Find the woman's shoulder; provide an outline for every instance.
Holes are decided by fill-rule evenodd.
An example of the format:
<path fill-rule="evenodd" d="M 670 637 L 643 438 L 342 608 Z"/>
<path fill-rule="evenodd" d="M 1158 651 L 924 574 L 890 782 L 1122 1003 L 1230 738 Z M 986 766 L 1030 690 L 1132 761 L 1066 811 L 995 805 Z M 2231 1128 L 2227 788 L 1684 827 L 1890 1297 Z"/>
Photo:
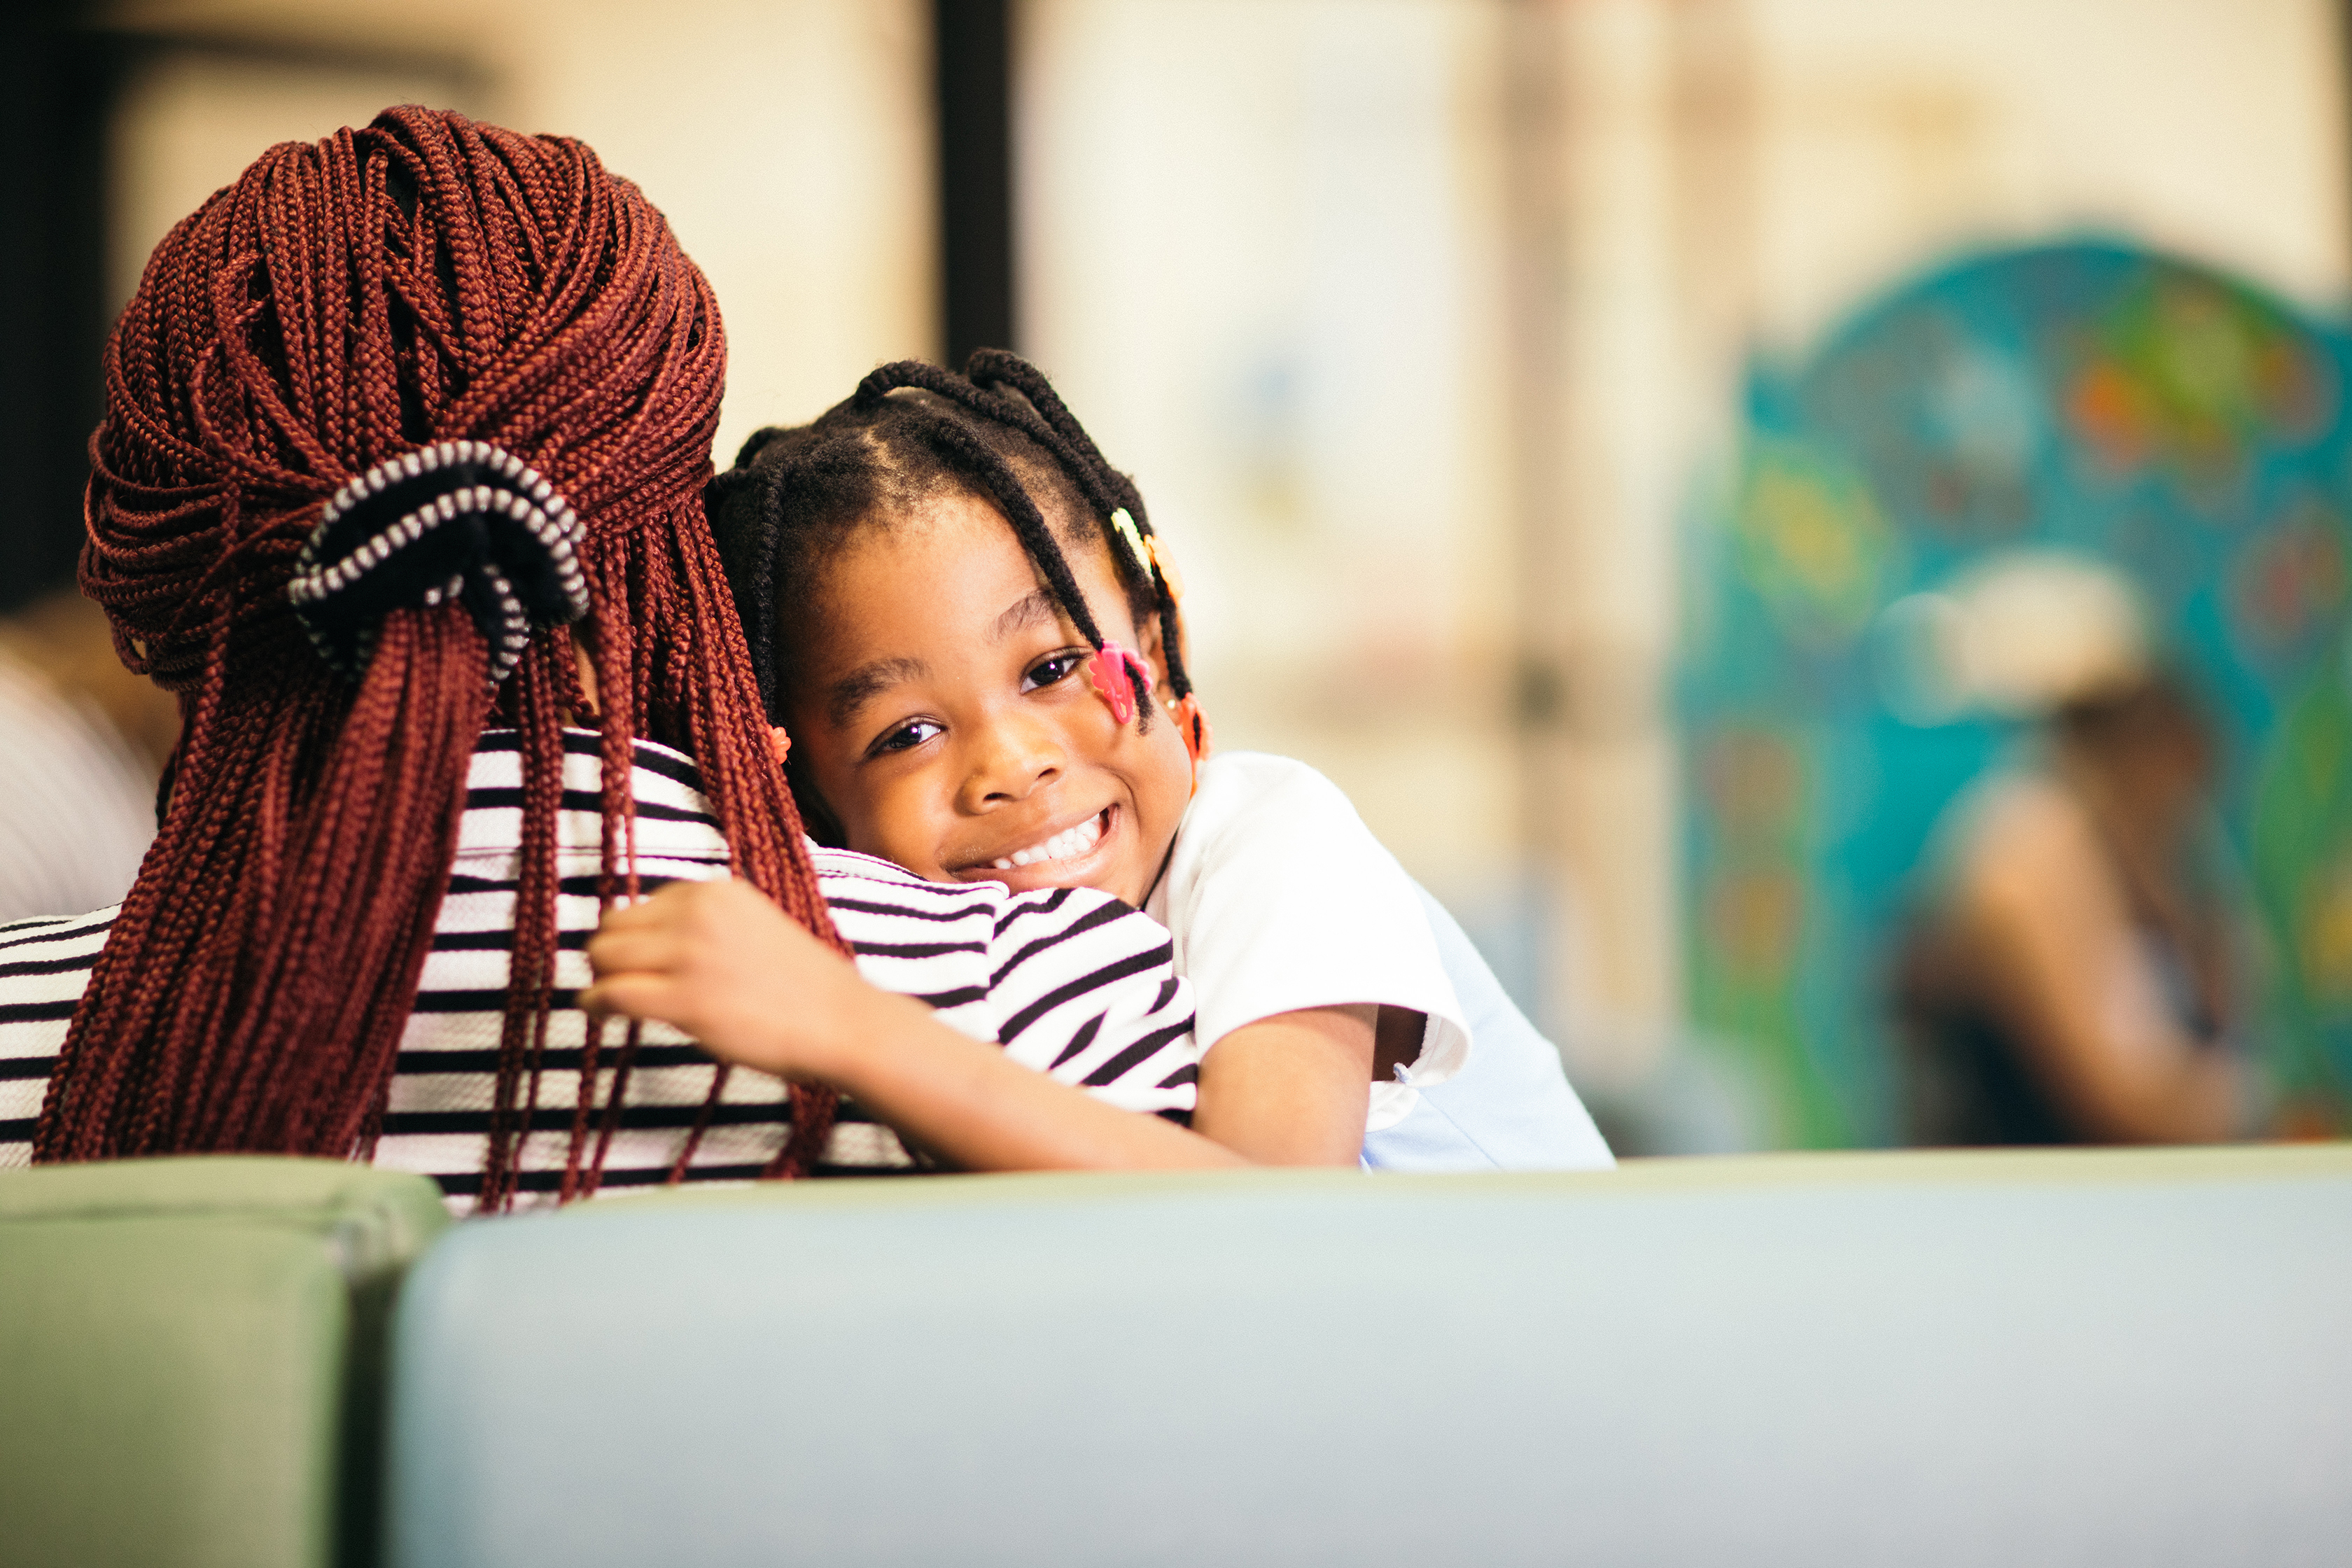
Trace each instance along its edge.
<path fill-rule="evenodd" d="M 79 916 L 30 918 L 0 924 L 0 1030 L 11 1024 L 54 1021 L 70 1015 L 71 1003 L 79 999 L 119 910 L 119 905 Z"/>
<path fill-rule="evenodd" d="M 692 757 L 644 737 L 630 742 L 625 786 L 631 800 L 635 846 L 641 860 L 716 865 L 728 859 L 727 845 Z M 482 731 L 473 750 L 457 851 L 457 864 L 478 871 L 481 863 L 511 859 L 520 849 L 524 825 L 524 763 L 520 732 L 494 726 Z M 560 800 L 556 824 L 558 851 L 570 859 L 602 856 L 605 834 L 603 736 L 593 731 L 567 727 L 561 731 Z"/>
<path fill-rule="evenodd" d="M 822 846 L 811 839 L 804 841 L 823 892 L 838 927 L 859 947 L 877 938 L 875 920 L 971 923 L 996 942 L 1014 932 L 1024 940 L 1041 929 L 1097 929 L 1106 906 L 1126 907 L 1109 894 L 1085 888 L 1041 888 L 1015 893 L 1003 881 L 934 882 L 884 858 L 855 851 Z M 1123 938 L 1129 942 L 1155 940 L 1140 933 L 1158 929 L 1146 923 Z"/>
<path fill-rule="evenodd" d="M 1988 863 L 2045 868 L 2055 861 L 2070 865 L 2098 858 L 2097 830 L 2082 798 L 2061 780 L 2039 771 L 2007 771 L 1979 782 L 1963 798 L 1955 817 L 1961 835 L 1954 853 L 1961 875 L 1980 874 Z"/>
<path fill-rule="evenodd" d="M 0 924 L 0 1025 L 27 1021 L 45 1011 L 43 1004 L 78 999 L 121 907 L 116 905 L 79 916 L 30 918 Z"/>
<path fill-rule="evenodd" d="M 53 949 L 59 944 L 84 943 L 110 929 L 121 908 L 118 904 L 78 916 L 29 917 L 0 924 L 0 975 L 16 973 L 5 966 L 22 961 L 29 951 Z"/>
<path fill-rule="evenodd" d="M 957 883 L 929 881 L 891 861 L 861 852 L 819 845 L 813 839 L 803 840 L 827 901 L 837 910 L 872 908 L 877 912 L 910 913 L 940 911 L 955 914 L 992 912 L 1007 898 L 1009 890 L 1002 882 Z"/>

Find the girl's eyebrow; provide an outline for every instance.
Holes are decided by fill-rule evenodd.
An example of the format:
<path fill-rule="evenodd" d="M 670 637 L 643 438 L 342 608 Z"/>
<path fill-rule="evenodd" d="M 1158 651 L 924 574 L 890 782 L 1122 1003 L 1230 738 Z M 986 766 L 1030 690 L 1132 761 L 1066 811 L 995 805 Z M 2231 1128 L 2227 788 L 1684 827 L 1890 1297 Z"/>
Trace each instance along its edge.
<path fill-rule="evenodd" d="M 1016 602 L 1000 616 L 991 634 L 991 642 L 998 642 L 1018 631 L 1041 623 L 1059 620 L 1059 606 L 1046 588 L 1041 586 Z"/>
<path fill-rule="evenodd" d="M 921 659 L 902 657 L 877 659 L 846 674 L 831 686 L 828 695 L 828 713 L 835 729 L 846 729 L 866 703 L 894 686 L 924 677 L 929 670 Z"/>

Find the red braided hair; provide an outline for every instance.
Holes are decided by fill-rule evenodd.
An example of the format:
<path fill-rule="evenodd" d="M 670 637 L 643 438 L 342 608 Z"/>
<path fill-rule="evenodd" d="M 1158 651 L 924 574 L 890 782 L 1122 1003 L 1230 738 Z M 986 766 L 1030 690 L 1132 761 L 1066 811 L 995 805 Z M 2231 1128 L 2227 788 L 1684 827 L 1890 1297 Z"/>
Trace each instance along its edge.
<path fill-rule="evenodd" d="M 702 510 L 725 362 L 717 302 L 655 208 L 576 141 L 516 133 L 409 106 L 320 143 L 275 146 L 160 244 L 106 351 L 106 416 L 92 439 L 82 586 L 110 614 L 125 662 L 179 694 L 184 721 L 163 820 L 78 1008 L 42 1109 L 35 1155 L 44 1162 L 209 1150 L 362 1156 L 372 1148 L 452 863 L 471 749 L 487 723 L 520 730 L 525 788 L 521 872 L 483 1209 L 510 1204 L 556 993 L 556 828 L 565 714 L 587 715 L 571 627 L 542 630 L 494 695 L 483 633 L 454 605 L 394 610 L 382 620 L 362 679 L 337 675 L 306 637 L 286 595 L 299 552 L 338 487 L 386 458 L 446 439 L 484 440 L 532 466 L 579 515 L 602 744 L 607 898 L 632 890 L 630 742 L 644 735 L 694 755 L 740 874 L 838 946 L 772 751 L 743 638 Z M 562 1194 L 593 1190 L 635 1048 L 634 1031 L 615 1056 L 598 1136 L 599 1032 L 590 1030 Z M 792 1175 L 811 1165 L 832 1119 L 831 1095 L 794 1089 L 794 1133 L 772 1169 Z"/>

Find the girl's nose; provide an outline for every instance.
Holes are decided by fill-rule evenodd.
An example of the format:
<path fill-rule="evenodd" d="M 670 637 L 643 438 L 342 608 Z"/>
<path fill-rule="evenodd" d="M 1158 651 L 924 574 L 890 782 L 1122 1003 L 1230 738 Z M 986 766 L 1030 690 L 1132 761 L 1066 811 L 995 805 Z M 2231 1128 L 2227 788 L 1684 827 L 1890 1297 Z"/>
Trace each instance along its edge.
<path fill-rule="evenodd" d="M 1038 788 L 1057 779 L 1066 762 L 1060 738 L 1052 726 L 1026 714 L 1013 713 L 992 720 L 971 742 L 971 761 L 962 790 L 966 810 L 982 811 L 1022 800 Z"/>

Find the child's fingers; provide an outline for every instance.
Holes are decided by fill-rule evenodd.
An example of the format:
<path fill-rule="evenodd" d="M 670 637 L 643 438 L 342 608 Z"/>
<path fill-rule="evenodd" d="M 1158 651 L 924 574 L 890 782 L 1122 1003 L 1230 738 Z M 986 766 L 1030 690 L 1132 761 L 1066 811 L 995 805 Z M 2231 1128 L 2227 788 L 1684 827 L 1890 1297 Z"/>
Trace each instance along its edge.
<path fill-rule="evenodd" d="M 678 1022 L 678 1011 L 686 1000 L 679 987 L 665 976 L 634 972 L 604 978 L 579 993 L 578 1003 L 583 1010 L 596 1016 L 618 1016 L 672 1023 Z"/>
<path fill-rule="evenodd" d="M 609 922 L 590 939 L 585 951 L 592 971 L 599 976 L 634 971 L 667 972 L 677 968 L 687 946 L 665 928 L 615 930 Z"/>
<path fill-rule="evenodd" d="M 661 897 L 658 893 L 633 903 L 617 904 L 607 910 L 600 921 L 599 929 L 606 931 L 626 931 L 656 928 L 667 923 L 673 918 L 670 900 L 656 902 Z"/>

